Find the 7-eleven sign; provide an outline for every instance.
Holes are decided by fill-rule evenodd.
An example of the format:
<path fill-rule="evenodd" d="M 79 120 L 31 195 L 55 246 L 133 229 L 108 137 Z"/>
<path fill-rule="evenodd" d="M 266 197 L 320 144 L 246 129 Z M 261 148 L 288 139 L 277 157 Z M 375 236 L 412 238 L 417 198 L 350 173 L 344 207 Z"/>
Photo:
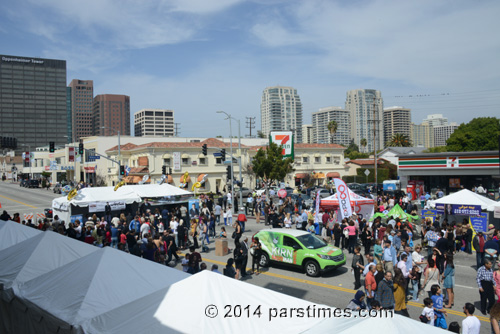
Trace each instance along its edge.
<path fill-rule="evenodd" d="M 271 132 L 270 135 L 270 142 L 272 142 L 280 146 L 282 146 L 283 150 L 282 153 L 285 158 L 291 157 L 294 158 L 294 141 L 293 132 L 289 131 L 281 131 L 279 132 Z"/>

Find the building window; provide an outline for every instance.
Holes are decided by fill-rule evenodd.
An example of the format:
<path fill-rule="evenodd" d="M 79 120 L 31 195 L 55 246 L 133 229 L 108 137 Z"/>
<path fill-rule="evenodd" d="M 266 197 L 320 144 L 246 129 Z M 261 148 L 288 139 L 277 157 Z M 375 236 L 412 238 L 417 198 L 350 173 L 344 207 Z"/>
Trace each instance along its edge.
<path fill-rule="evenodd" d="M 206 165 L 207 163 L 207 159 L 205 158 L 200 158 L 199 161 L 199 165 Z"/>
<path fill-rule="evenodd" d="M 222 158 L 221 157 L 217 157 L 216 160 L 216 164 L 223 164 Z"/>
<path fill-rule="evenodd" d="M 321 157 L 315 157 L 315 163 L 321 163 Z"/>
<path fill-rule="evenodd" d="M 172 165 L 171 164 L 171 159 L 169 158 L 165 158 L 167 159 L 163 159 L 163 165 L 168 166 Z"/>
<path fill-rule="evenodd" d="M 303 157 L 303 163 L 308 163 L 308 157 Z"/>
<path fill-rule="evenodd" d="M 182 158 L 182 164 L 184 165 L 188 165 L 189 163 L 189 158 Z"/>
<path fill-rule="evenodd" d="M 332 158 L 330 157 L 326 157 L 326 163 L 331 163 L 332 162 Z"/>

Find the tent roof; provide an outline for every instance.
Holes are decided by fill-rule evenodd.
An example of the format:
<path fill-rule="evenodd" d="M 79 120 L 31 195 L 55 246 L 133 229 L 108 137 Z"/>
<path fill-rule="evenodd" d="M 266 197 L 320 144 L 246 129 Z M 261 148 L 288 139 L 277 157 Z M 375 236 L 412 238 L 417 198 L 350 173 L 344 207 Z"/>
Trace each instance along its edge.
<path fill-rule="evenodd" d="M 301 332 L 322 321 L 316 318 L 305 321 L 301 318 L 288 316 L 269 320 L 269 310 L 276 307 L 278 312 L 282 308 L 306 308 L 313 305 L 320 306 L 310 302 L 257 286 L 229 278 L 220 274 L 206 270 L 176 283 L 160 292 L 146 296 L 128 305 L 124 305 L 109 312 L 98 316 L 86 322 L 82 326 L 85 332 L 102 332 L 119 334 L 126 330 L 130 332 L 144 332 L 150 334 L 170 332 L 195 333 L 236 333 L 242 331 L 246 333 L 279 333 L 291 328 L 294 333 Z M 241 304 L 241 317 L 224 318 L 224 314 L 229 310 L 224 305 L 235 306 Z M 213 304 L 218 310 L 218 316 L 211 318 L 205 315 L 206 307 Z M 260 318 L 253 314 L 259 305 L 262 316 Z M 122 314 L 129 314 L 133 313 L 136 317 L 124 319 Z M 250 316 L 243 316 L 247 311 L 243 308 L 249 304 Z M 194 316 L 190 321 L 185 317 L 190 314 Z"/>
<path fill-rule="evenodd" d="M 352 203 L 360 204 L 364 203 L 368 203 L 373 204 L 374 200 L 372 199 L 363 197 L 355 193 L 350 189 L 348 187 L 351 204 Z M 323 199 L 321 199 L 320 204 L 325 205 L 325 204 L 334 205 L 338 205 L 338 201 L 337 194 L 335 194 L 330 196 Z"/>
<path fill-rule="evenodd" d="M 0 221 L 0 251 L 9 248 L 14 245 L 20 242 L 30 238 L 42 232 L 33 228 L 27 227 L 13 221 Z"/>
<path fill-rule="evenodd" d="M 334 317 L 323 320 L 320 324 L 313 326 L 309 329 L 303 332 L 309 334 L 319 334 L 331 332 L 335 332 L 337 334 L 360 333 L 385 333 L 398 334 L 415 333 L 438 334 L 442 334 L 446 332 L 439 327 L 429 326 L 429 325 L 413 319 L 399 315 L 393 314 L 394 318 L 390 317 L 368 317 L 364 318 L 356 317 Z"/>
<path fill-rule="evenodd" d="M 435 201 L 434 200 L 434 204 L 443 204 L 466 205 L 481 205 L 482 210 L 486 210 L 490 206 L 494 205 L 498 203 L 484 196 L 475 193 L 467 189 L 464 189 L 449 195 L 443 197 Z"/>
<path fill-rule="evenodd" d="M 105 247 L 97 252 L 91 253 L 64 266 L 60 267 L 27 282 L 19 287 L 19 294 L 41 309 L 45 310 L 63 321 L 74 326 L 87 319 L 93 318 L 103 313 L 157 291 L 189 276 L 185 273 L 114 249 L 109 247 Z M 138 319 L 127 314 L 120 314 L 121 321 Z M 140 304 L 135 304 L 136 310 L 145 306 Z"/>
<path fill-rule="evenodd" d="M 119 201 L 124 201 L 127 205 L 136 202 L 140 202 L 142 198 L 147 197 L 151 198 L 156 197 L 163 197 L 189 195 L 192 193 L 167 184 L 157 185 L 159 184 L 149 184 L 147 185 L 127 185 L 120 187 L 115 191 L 113 187 L 98 187 L 84 188 L 78 191 L 78 195 L 74 197 L 71 201 L 68 201 L 66 196 L 60 197 L 53 200 L 53 207 L 67 210 L 68 204 L 83 207 L 87 206 L 91 203 L 96 202 Z"/>
<path fill-rule="evenodd" d="M 4 285 L 4 289 L 12 287 L 17 283 L 26 282 L 52 270 L 65 265 L 81 257 L 98 250 L 98 248 L 82 242 L 78 242 L 54 232 L 47 231 L 39 233 L 32 237 L 16 244 L 0 252 L 0 283 Z M 29 229 L 27 226 L 23 228 Z"/>

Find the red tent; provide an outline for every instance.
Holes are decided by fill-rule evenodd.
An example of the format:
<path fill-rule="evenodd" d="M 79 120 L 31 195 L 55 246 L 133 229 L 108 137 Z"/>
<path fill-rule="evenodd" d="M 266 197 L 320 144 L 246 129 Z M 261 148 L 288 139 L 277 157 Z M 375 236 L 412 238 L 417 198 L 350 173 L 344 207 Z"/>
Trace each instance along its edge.
<path fill-rule="evenodd" d="M 373 215 L 374 211 L 374 206 L 375 200 L 373 199 L 363 197 L 353 192 L 349 188 L 349 194 L 352 210 L 358 215 L 364 218 L 368 219 Z M 335 210 L 339 207 L 339 202 L 336 194 L 325 198 L 320 201 L 320 208 L 324 210 Z"/>

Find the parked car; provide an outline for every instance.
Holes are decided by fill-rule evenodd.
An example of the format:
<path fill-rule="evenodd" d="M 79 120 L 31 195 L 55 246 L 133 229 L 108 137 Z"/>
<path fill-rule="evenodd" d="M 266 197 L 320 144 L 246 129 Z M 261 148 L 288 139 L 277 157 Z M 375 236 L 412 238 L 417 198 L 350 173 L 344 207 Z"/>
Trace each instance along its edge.
<path fill-rule="evenodd" d="M 252 190 L 248 189 L 250 188 L 243 187 L 241 188 L 235 188 L 234 192 L 234 196 L 235 196 L 239 197 L 239 193 L 241 190 L 242 196 L 243 198 L 247 198 L 248 196 L 252 194 Z"/>
<path fill-rule="evenodd" d="M 20 181 L 20 187 L 28 187 L 28 180 L 24 179 Z"/>
<path fill-rule="evenodd" d="M 30 188 L 39 188 L 40 186 L 40 182 L 38 180 L 32 179 L 28 181 L 27 187 Z"/>
<path fill-rule="evenodd" d="M 312 198 L 316 198 L 318 190 L 320 193 L 320 198 L 324 198 L 328 197 L 332 195 L 330 191 L 330 189 L 326 189 L 320 188 L 313 192 L 311 192 L 311 196 Z"/>
<path fill-rule="evenodd" d="M 308 209 L 313 206 L 314 201 L 313 200 L 311 197 L 305 194 L 300 194 L 302 199 L 303 201 L 303 208 Z M 296 202 L 299 195 L 299 194 L 292 194 L 291 197 L 295 204 L 295 202 Z"/>
<path fill-rule="evenodd" d="M 336 269 L 346 263 L 346 258 L 341 249 L 329 245 L 316 236 L 308 232 L 300 230 L 288 230 L 266 229 L 260 231 L 253 236 L 258 238 L 262 245 L 262 249 L 259 261 L 261 266 L 266 267 L 272 262 L 275 262 L 301 268 L 303 268 L 307 275 L 315 277 L 325 272 Z"/>
<path fill-rule="evenodd" d="M 61 194 L 63 185 L 60 183 L 56 183 L 58 184 L 54 185 L 53 190 L 53 192 L 57 194 Z"/>

